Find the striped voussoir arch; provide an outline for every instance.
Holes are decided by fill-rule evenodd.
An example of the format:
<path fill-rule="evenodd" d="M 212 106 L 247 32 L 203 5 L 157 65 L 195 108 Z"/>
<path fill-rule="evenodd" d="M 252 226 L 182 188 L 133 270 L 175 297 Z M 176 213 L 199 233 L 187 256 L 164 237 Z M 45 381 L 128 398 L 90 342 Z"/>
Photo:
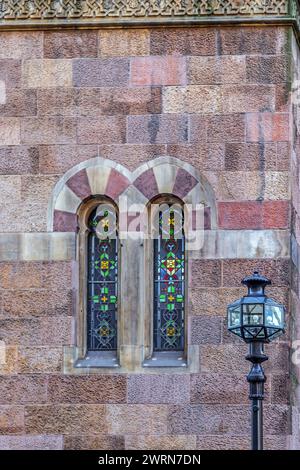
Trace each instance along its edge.
<path fill-rule="evenodd" d="M 207 228 L 216 228 L 217 219 L 214 193 L 209 183 L 192 166 L 173 157 L 164 156 L 156 158 L 142 165 L 132 172 L 116 162 L 98 157 L 83 162 L 70 169 L 58 182 L 53 190 L 48 212 L 48 231 L 61 232 L 76 231 L 78 226 L 77 214 L 79 206 L 86 200 L 93 196 L 105 196 L 110 198 L 118 204 L 119 199 L 130 188 L 138 191 L 146 204 L 158 195 L 169 194 L 180 198 L 184 203 L 193 205 L 203 203 L 205 204 L 206 219 L 205 224 Z"/>

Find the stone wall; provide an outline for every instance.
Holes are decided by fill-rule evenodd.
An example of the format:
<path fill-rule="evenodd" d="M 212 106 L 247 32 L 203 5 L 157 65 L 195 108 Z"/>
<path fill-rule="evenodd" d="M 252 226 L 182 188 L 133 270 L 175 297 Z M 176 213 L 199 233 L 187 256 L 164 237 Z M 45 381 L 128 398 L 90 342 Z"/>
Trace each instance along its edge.
<path fill-rule="evenodd" d="M 280 26 L 212 27 L 15 32 L 0 32 L 0 79 L 5 83 L 6 95 L 0 106 L 0 338 L 6 344 L 6 360 L 0 367 L 0 448 L 190 449 L 249 448 L 249 416 L 246 347 L 227 333 L 225 321 L 226 304 L 244 294 L 239 284 L 242 278 L 257 268 L 273 280 L 269 293 L 288 306 L 291 283 L 289 250 L 290 210 L 291 111 L 289 99 L 292 29 Z M 190 340 L 199 355 L 199 367 L 192 374 L 181 371 L 127 374 L 93 374 L 82 376 L 63 373 L 63 348 L 74 345 L 75 296 L 74 292 L 75 254 L 73 234 L 47 233 L 48 207 L 53 189 L 60 177 L 73 166 L 97 156 L 122 164 L 131 171 L 157 157 L 170 156 L 191 164 L 210 183 L 216 197 L 218 242 L 204 247 L 204 257 L 192 261 L 189 316 Z M 291 432 L 289 341 L 289 333 L 268 349 L 270 359 L 265 367 L 268 376 L 265 406 L 266 448 L 283 449 L 289 445 Z M 208 229 L 206 237 L 215 241 L 215 231 Z"/>

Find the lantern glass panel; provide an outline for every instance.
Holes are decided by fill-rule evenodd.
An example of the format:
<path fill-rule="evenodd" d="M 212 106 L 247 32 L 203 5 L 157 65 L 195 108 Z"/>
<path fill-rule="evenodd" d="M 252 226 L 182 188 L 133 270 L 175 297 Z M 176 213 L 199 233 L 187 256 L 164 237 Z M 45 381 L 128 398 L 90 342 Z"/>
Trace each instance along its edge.
<path fill-rule="evenodd" d="M 243 324 L 246 325 L 253 325 L 251 326 L 259 325 L 263 325 L 263 304 L 243 304 Z"/>
<path fill-rule="evenodd" d="M 236 328 L 240 326 L 241 322 L 240 305 L 228 307 L 228 327 L 231 328 Z"/>
<path fill-rule="evenodd" d="M 250 327 L 244 328 L 244 337 L 247 338 L 253 339 L 256 338 L 263 339 L 265 336 L 264 332 L 264 328 L 260 327 L 252 327 L 254 326 Z"/>
<path fill-rule="evenodd" d="M 265 309 L 266 326 L 268 327 L 283 328 L 284 326 L 284 310 L 282 306 L 276 305 L 270 305 L 266 304 Z"/>

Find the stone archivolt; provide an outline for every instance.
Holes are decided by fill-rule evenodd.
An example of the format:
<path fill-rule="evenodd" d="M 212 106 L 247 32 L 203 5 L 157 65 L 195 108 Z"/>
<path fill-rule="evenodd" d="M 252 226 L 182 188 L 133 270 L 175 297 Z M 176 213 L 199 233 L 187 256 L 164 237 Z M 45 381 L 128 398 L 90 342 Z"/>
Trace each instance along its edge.
<path fill-rule="evenodd" d="M 265 15 L 286 16 L 289 12 L 289 0 L 0 0 L 0 20 L 8 20 L 40 20 L 63 19 L 81 19 L 114 18 L 118 19 L 153 18 L 164 18 L 222 16 L 254 16 Z"/>

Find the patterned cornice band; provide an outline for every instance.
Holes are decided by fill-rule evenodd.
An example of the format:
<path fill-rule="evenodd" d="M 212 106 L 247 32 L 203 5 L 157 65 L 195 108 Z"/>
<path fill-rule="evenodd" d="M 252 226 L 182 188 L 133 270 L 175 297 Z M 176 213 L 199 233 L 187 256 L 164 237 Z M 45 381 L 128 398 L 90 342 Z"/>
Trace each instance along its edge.
<path fill-rule="evenodd" d="M 278 22 L 300 24 L 298 0 L 0 0 L 0 28 L 5 29 L 31 28 L 40 27 L 45 28 L 65 26 L 70 27 L 75 26 L 84 27 L 112 25 L 127 25 L 184 24 L 224 23 L 231 22 L 235 23 L 260 22 Z"/>

